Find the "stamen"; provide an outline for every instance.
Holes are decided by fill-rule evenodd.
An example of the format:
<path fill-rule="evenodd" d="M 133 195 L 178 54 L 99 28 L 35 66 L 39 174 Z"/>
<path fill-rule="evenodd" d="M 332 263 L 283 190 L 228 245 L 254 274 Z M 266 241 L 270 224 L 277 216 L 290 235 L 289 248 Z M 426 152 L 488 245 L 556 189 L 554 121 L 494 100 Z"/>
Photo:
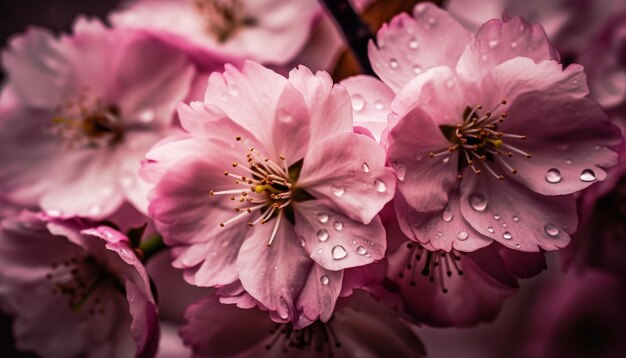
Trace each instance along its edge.
<path fill-rule="evenodd" d="M 271 235 L 269 240 L 267 244 L 268 247 L 270 247 L 275 237 L 279 227 L 283 215 L 282 211 L 279 211 L 279 213 Z"/>
<path fill-rule="evenodd" d="M 532 155 L 522 150 L 511 145 L 506 143 L 502 143 L 502 147 L 510 149 L 512 151 L 522 155 L 529 159 L 533 156 Z"/>

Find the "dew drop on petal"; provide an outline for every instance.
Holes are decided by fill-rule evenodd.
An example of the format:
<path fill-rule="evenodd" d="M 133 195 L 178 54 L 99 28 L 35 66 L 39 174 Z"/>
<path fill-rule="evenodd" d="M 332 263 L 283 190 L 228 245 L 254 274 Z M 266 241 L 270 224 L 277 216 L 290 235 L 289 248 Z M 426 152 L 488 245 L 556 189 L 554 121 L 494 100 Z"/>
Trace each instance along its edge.
<path fill-rule="evenodd" d="M 342 187 L 334 184 L 331 187 L 331 193 L 337 197 L 341 197 L 345 192 L 345 188 Z"/>
<path fill-rule="evenodd" d="M 482 212 L 483 211 L 487 208 L 487 204 L 486 200 L 483 195 L 478 193 L 475 193 L 470 195 L 469 200 L 470 206 L 476 211 Z"/>
<path fill-rule="evenodd" d="M 560 231 L 558 227 L 557 227 L 553 224 L 549 223 L 544 226 L 544 230 L 548 236 L 555 237 L 559 234 Z"/>
<path fill-rule="evenodd" d="M 327 275 L 322 275 L 320 278 L 320 280 L 321 284 L 325 286 L 329 284 L 329 279 Z"/>
<path fill-rule="evenodd" d="M 155 116 L 155 112 L 153 110 L 149 109 L 145 109 L 138 114 L 138 118 L 141 122 L 146 123 L 150 123 L 154 120 Z"/>
<path fill-rule="evenodd" d="M 507 231 L 502 234 L 504 235 L 502 235 L 505 240 L 511 240 L 512 238 L 512 234 L 508 231 Z"/>
<path fill-rule="evenodd" d="M 565 163 L 569 165 L 573 163 L 571 159 L 567 159 L 566 158 Z"/>
<path fill-rule="evenodd" d="M 495 231 L 493 227 L 489 226 L 487 230 L 489 231 L 487 232 L 494 233 L 494 231 Z"/>
<path fill-rule="evenodd" d="M 378 101 L 376 101 L 374 105 L 375 109 L 381 111 L 384 109 L 384 104 L 382 102 Z"/>
<path fill-rule="evenodd" d="M 329 236 L 329 234 L 327 230 L 325 229 L 319 229 L 317 233 L 317 239 L 318 237 L 319 241 L 324 242 L 328 240 Z"/>
<path fill-rule="evenodd" d="M 364 162 L 361 167 L 363 172 L 368 173 L 370 172 L 370 169 L 367 163 L 365 162 Z"/>
<path fill-rule="evenodd" d="M 423 71 L 422 67 L 418 65 L 414 65 L 413 68 L 413 73 L 416 75 L 418 75 L 422 73 Z"/>
<path fill-rule="evenodd" d="M 451 221 L 453 217 L 453 213 L 447 210 L 447 207 L 442 213 L 442 220 L 446 222 L 450 222 Z"/>
<path fill-rule="evenodd" d="M 304 239 L 302 238 L 300 238 L 300 245 L 303 247 L 307 246 L 306 245 L 306 243 Z"/>
<path fill-rule="evenodd" d="M 387 190 L 387 186 L 386 185 L 382 180 L 378 179 L 377 178 L 374 182 L 374 187 L 377 192 L 382 193 L 386 191 Z"/>
<path fill-rule="evenodd" d="M 555 168 L 550 168 L 546 173 L 545 178 L 547 182 L 554 184 L 554 183 L 558 183 L 562 180 L 562 176 L 559 170 Z"/>
<path fill-rule="evenodd" d="M 291 121 L 292 120 L 292 116 L 287 110 L 283 109 L 279 109 L 277 113 L 277 116 L 280 122 L 287 123 Z"/>
<path fill-rule="evenodd" d="M 365 101 L 363 97 L 359 94 L 354 94 L 351 98 L 353 109 L 354 111 L 359 112 L 363 110 L 365 106 Z"/>
<path fill-rule="evenodd" d="M 324 213 L 325 212 L 321 212 L 317 214 L 317 219 L 318 217 L 319 222 L 324 224 L 328 222 L 329 218 L 328 214 Z"/>
<path fill-rule="evenodd" d="M 358 246 L 356 250 L 357 254 L 361 255 L 365 255 L 367 252 L 367 250 L 362 246 Z"/>
<path fill-rule="evenodd" d="M 403 181 L 404 181 L 406 174 L 406 168 L 403 164 L 395 163 L 394 162 L 394 167 L 398 180 Z"/>
<path fill-rule="evenodd" d="M 519 220 L 519 216 L 515 215 L 512 217 L 512 218 L 514 222 L 519 222 L 520 218 Z"/>
<path fill-rule="evenodd" d="M 494 48 L 498 46 L 499 42 L 499 40 L 495 39 L 494 40 L 490 40 L 488 43 L 488 45 L 490 48 Z"/>
<path fill-rule="evenodd" d="M 399 67 L 399 63 L 398 62 L 396 59 L 390 59 L 389 64 L 389 66 L 393 69 L 397 69 Z"/>
<path fill-rule="evenodd" d="M 500 220 L 501 217 L 500 214 L 497 213 L 493 214 L 494 221 L 495 220 Z"/>
<path fill-rule="evenodd" d="M 580 180 L 584 182 L 592 182 L 596 180 L 595 172 L 593 170 L 589 169 L 586 169 L 582 171 L 580 176 Z"/>
<path fill-rule="evenodd" d="M 466 232 L 463 231 L 461 232 L 457 235 L 457 239 L 462 241 L 466 240 L 469 236 L 470 235 Z"/>
<path fill-rule="evenodd" d="M 414 38 L 410 40 L 408 45 L 410 49 L 414 50 L 418 49 L 419 45 L 418 41 Z"/>
<path fill-rule="evenodd" d="M 338 260 L 345 258 L 347 256 L 347 252 L 344 247 L 340 245 L 337 245 L 332 248 L 331 253 L 333 259 Z"/>
<path fill-rule="evenodd" d="M 343 223 L 340 221 L 335 221 L 333 224 L 334 229 L 338 231 L 341 231 L 343 228 Z"/>

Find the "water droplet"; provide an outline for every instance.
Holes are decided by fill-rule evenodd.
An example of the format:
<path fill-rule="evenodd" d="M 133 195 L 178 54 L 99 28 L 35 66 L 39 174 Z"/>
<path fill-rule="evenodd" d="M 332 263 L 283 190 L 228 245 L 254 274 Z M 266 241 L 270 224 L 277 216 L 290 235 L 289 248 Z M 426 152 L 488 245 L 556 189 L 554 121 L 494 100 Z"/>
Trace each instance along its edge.
<path fill-rule="evenodd" d="M 553 224 L 549 223 L 544 226 L 544 230 L 548 236 L 555 237 L 559 234 L 560 231 L 558 227 Z"/>
<path fill-rule="evenodd" d="M 483 195 L 478 193 L 475 193 L 470 195 L 469 200 L 470 206 L 476 211 L 482 212 L 483 211 L 487 208 L 487 203 Z"/>
<path fill-rule="evenodd" d="M 334 184 L 331 187 L 331 193 L 337 197 L 341 197 L 345 192 L 345 188 L 342 187 Z"/>
<path fill-rule="evenodd" d="M 318 255 L 319 254 L 322 254 L 323 250 L 321 248 L 317 250 Z"/>
<path fill-rule="evenodd" d="M 517 42 L 513 41 L 513 43 L 512 41 L 510 45 L 511 47 L 512 48 L 516 48 L 518 46 Z"/>
<path fill-rule="evenodd" d="M 453 217 L 453 213 L 447 210 L 447 207 L 442 213 L 442 220 L 446 222 L 450 222 L 451 221 Z"/>
<path fill-rule="evenodd" d="M 362 171 L 366 173 L 369 173 L 370 171 L 370 169 L 367 163 L 365 161 L 362 165 Z"/>
<path fill-rule="evenodd" d="M 547 182 L 552 183 L 558 183 L 563 179 L 559 170 L 555 168 L 550 168 L 546 173 L 545 178 Z"/>
<path fill-rule="evenodd" d="M 378 179 L 377 178 L 374 182 L 374 187 L 377 192 L 382 193 L 386 191 L 387 190 L 387 186 L 386 185 L 382 180 Z"/>
<path fill-rule="evenodd" d="M 596 180 L 596 177 L 594 171 L 590 169 L 586 169 L 582 171 L 580 176 L 580 180 L 584 182 L 592 182 Z"/>
<path fill-rule="evenodd" d="M 306 245 L 306 243 L 304 239 L 302 238 L 300 238 L 300 243 L 302 247 L 305 247 Z"/>
<path fill-rule="evenodd" d="M 423 71 L 422 67 L 418 65 L 414 65 L 413 68 L 413 73 L 416 75 L 418 75 L 422 73 Z"/>
<path fill-rule="evenodd" d="M 488 44 L 490 48 L 494 48 L 498 46 L 499 42 L 499 40 L 495 39 L 494 40 L 490 40 L 488 43 Z"/>
<path fill-rule="evenodd" d="M 519 217 L 516 215 L 515 214 L 512 218 L 514 222 L 519 222 Z"/>
<path fill-rule="evenodd" d="M 501 226 L 505 228 L 508 226 L 505 222 L 502 222 Z"/>
<path fill-rule="evenodd" d="M 317 239 L 318 237 L 319 241 L 324 242 L 328 240 L 329 236 L 329 234 L 327 230 L 325 229 L 319 229 L 317 233 Z"/>
<path fill-rule="evenodd" d="M 507 231 L 503 233 L 503 238 L 506 240 L 511 240 L 512 238 L 512 236 L 510 232 Z"/>
<path fill-rule="evenodd" d="M 521 245 L 519 244 L 514 245 L 517 247 L 515 248 L 519 248 L 517 249 L 521 248 Z"/>
<path fill-rule="evenodd" d="M 292 120 L 292 116 L 287 110 L 283 109 L 279 109 L 277 112 L 277 116 L 280 122 L 287 123 L 291 121 Z"/>
<path fill-rule="evenodd" d="M 155 116 L 155 112 L 153 110 L 149 109 L 145 109 L 138 114 L 138 118 L 141 122 L 146 123 L 150 123 L 154 120 Z"/>
<path fill-rule="evenodd" d="M 324 224 L 328 222 L 329 218 L 328 214 L 324 213 L 325 212 L 321 212 L 317 214 L 318 221 Z"/>
<path fill-rule="evenodd" d="M 447 156 L 445 157 L 444 157 L 442 161 L 444 164 L 449 162 L 450 158 L 451 157 Z"/>
<path fill-rule="evenodd" d="M 566 164 L 571 165 L 573 163 L 571 159 L 566 159 L 565 162 Z"/>
<path fill-rule="evenodd" d="M 365 106 L 365 101 L 363 97 L 359 94 L 354 94 L 351 98 L 353 109 L 354 111 L 358 112 L 363 110 Z"/>
<path fill-rule="evenodd" d="M 322 275 L 320 278 L 320 280 L 321 284 L 325 286 L 329 284 L 329 279 L 327 275 Z"/>
<path fill-rule="evenodd" d="M 469 236 L 469 234 L 468 233 L 463 231 L 464 232 L 460 232 L 457 236 L 457 239 L 462 241 L 466 240 Z"/>
<path fill-rule="evenodd" d="M 356 250 L 357 254 L 361 255 L 365 255 L 367 252 L 367 250 L 362 246 L 358 246 Z"/>
<path fill-rule="evenodd" d="M 332 248 L 331 253 L 333 259 L 338 260 L 345 258 L 347 256 L 347 252 L 344 247 L 340 245 L 337 245 Z"/>
<path fill-rule="evenodd" d="M 335 221 L 333 224 L 335 230 L 340 231 L 343 229 L 343 223 L 340 221 Z"/>
<path fill-rule="evenodd" d="M 409 48 L 413 50 L 414 50 L 418 49 L 419 45 L 419 44 L 416 39 L 415 40 L 414 38 L 409 41 Z"/>
<path fill-rule="evenodd" d="M 493 214 L 494 221 L 495 220 L 500 220 L 501 217 L 500 214 L 497 213 Z"/>
<path fill-rule="evenodd" d="M 381 111 L 384 109 L 384 104 L 382 102 L 378 101 L 376 101 L 374 105 L 375 109 Z"/>
<path fill-rule="evenodd" d="M 495 231 L 493 227 L 489 226 L 487 230 L 489 231 L 487 232 L 494 233 L 494 231 Z"/>
<path fill-rule="evenodd" d="M 392 69 L 397 69 L 399 66 L 399 64 L 397 60 L 395 59 L 390 59 L 389 64 Z"/>

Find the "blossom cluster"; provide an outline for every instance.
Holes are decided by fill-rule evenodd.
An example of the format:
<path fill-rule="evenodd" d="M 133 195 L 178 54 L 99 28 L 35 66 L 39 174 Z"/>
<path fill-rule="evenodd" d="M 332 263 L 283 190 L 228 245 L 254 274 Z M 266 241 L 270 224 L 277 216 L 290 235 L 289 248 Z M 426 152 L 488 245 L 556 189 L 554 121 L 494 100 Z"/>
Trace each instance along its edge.
<path fill-rule="evenodd" d="M 545 271 L 547 252 L 557 251 L 563 266 L 583 278 L 566 279 L 547 293 L 536 320 L 551 316 L 572 291 L 585 298 L 595 285 L 606 289 L 609 308 L 625 296 L 626 173 L 623 132 L 626 127 L 626 6 L 617 1 L 506 1 L 452 0 L 444 2 L 406 1 L 402 11 L 393 11 L 372 37 L 348 19 L 370 19 L 392 8 L 386 1 L 246 0 L 135 0 L 107 14 L 107 21 L 78 15 L 69 34 L 34 27 L 12 37 L 2 51 L 3 82 L 0 103 L 0 313 L 12 322 L 7 354 L 61 357 L 390 356 L 424 356 L 428 348 L 418 336 L 421 327 L 469 327 L 495 320 L 505 300 L 517 294 L 521 281 Z M 547 356 L 550 333 L 534 333 L 531 356 Z M 560 316 L 554 316 L 542 330 L 558 330 Z M 349 64 L 350 50 L 361 65 Z M 605 316 L 625 317 L 623 309 Z M 369 41 L 360 48 L 355 39 Z"/>

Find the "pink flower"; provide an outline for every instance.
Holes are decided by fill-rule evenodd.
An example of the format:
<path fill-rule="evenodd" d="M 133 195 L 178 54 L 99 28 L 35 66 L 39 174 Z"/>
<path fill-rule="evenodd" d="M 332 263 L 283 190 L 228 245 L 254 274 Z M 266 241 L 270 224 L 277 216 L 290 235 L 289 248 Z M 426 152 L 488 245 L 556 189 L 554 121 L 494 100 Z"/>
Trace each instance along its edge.
<path fill-rule="evenodd" d="M 284 64 L 293 58 L 303 47 L 321 11 L 316 1 L 312 0 L 283 1 L 277 0 L 140 0 L 133 3 L 129 8 L 113 13 L 110 17 L 112 23 L 117 27 L 126 27 L 148 29 L 159 34 L 174 43 L 183 43 L 187 50 L 198 50 L 223 53 L 237 57 L 242 57 L 269 64 Z"/>
<path fill-rule="evenodd" d="M 0 236 L 0 302 L 15 319 L 13 329 L 18 348 L 35 352 L 45 357 L 100 356 L 128 356 L 134 353 L 138 357 L 149 357 L 154 355 L 158 342 L 158 322 L 156 305 L 150 289 L 150 282 L 144 267 L 132 251 L 126 236 L 106 226 L 90 228 L 91 223 L 75 220 L 62 221 L 26 212 L 21 216 L 3 221 Z"/>
<path fill-rule="evenodd" d="M 52 216 L 65 217 L 77 216 L 103 218 L 114 211 L 127 199 L 140 210 L 146 211 L 147 203 L 145 188 L 137 178 L 140 161 L 149 147 L 171 130 L 175 104 L 186 96 L 194 71 L 184 55 L 141 32 L 106 29 L 100 22 L 79 18 L 74 27 L 74 34 L 56 38 L 47 30 L 31 29 L 26 34 L 14 38 L 3 54 L 3 63 L 9 78 L 7 90 L 14 94 L 18 105 L 1 114 L 0 135 L 0 192 L 10 200 L 31 207 L 39 205 Z"/>
<path fill-rule="evenodd" d="M 357 295 L 348 306 L 336 311 L 331 319 L 325 323 L 318 321 L 302 329 L 295 329 L 290 323 L 277 324 L 269 320 L 264 313 L 256 309 L 239 309 L 231 305 L 220 304 L 215 298 L 207 298 L 189 307 L 186 313 L 187 324 L 180 331 L 187 345 L 191 346 L 197 357 L 256 357 L 260 355 L 270 357 L 296 356 L 301 357 L 316 357 L 321 355 L 343 357 L 372 357 L 377 356 L 420 357 L 425 356 L 424 346 L 414 332 L 415 327 L 401 319 L 398 313 L 386 309 L 363 295 Z"/>
<path fill-rule="evenodd" d="M 255 63 L 247 62 L 242 72 L 228 65 L 225 72 L 211 74 L 204 101 L 178 107 L 182 125 L 188 133 L 186 138 L 171 138 L 156 146 L 147 154 L 148 160 L 142 169 L 144 177 L 157 184 L 151 194 L 150 213 L 168 245 L 174 245 L 175 267 L 184 269 L 186 281 L 199 286 L 224 286 L 240 280 L 245 290 L 283 322 L 297 317 L 294 312 L 299 311 L 311 320 L 328 320 L 341 289 L 344 269 L 369 264 L 383 257 L 386 245 L 383 227 L 376 214 L 391 197 L 395 189 L 395 179 L 390 169 L 384 167 L 385 153 L 370 137 L 353 133 L 350 100 L 342 86 L 334 86 L 328 73 L 319 72 L 315 76 L 304 66 L 293 70 L 287 79 Z"/>
<path fill-rule="evenodd" d="M 617 154 L 610 149 L 621 141 L 620 135 L 596 102 L 585 97 L 588 93 L 582 66 L 572 64 L 564 70 L 540 26 L 529 24 L 517 17 L 488 21 L 472 36 L 446 12 L 428 4 L 418 4 L 414 10 L 414 19 L 405 14 L 397 16 L 377 34 L 378 48 L 371 44 L 370 52 L 373 68 L 396 95 L 391 104 L 391 113 L 383 142 L 387 146 L 388 159 L 397 174 L 400 200 L 396 200 L 398 217 L 407 236 L 434 249 L 472 251 L 488 245 L 493 239 L 510 248 L 523 251 L 553 250 L 566 246 L 577 223 L 574 199 L 572 194 L 606 178 L 606 169 L 617 163 Z M 352 99 L 360 92 L 353 88 Z"/>

